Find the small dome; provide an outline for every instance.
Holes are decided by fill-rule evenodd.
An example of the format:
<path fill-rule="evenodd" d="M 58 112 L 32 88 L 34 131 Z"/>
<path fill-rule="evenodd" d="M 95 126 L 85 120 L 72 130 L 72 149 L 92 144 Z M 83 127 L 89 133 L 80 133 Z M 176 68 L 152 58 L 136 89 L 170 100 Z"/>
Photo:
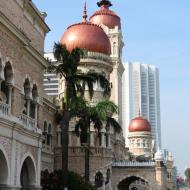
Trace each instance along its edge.
<path fill-rule="evenodd" d="M 131 132 L 139 132 L 143 131 L 145 132 L 149 132 L 151 131 L 151 127 L 149 122 L 145 119 L 141 117 L 136 117 L 134 120 L 133 118 L 130 124 L 128 129 L 130 133 Z"/>
<path fill-rule="evenodd" d="M 110 42 L 107 36 L 101 27 L 97 26 L 99 25 L 92 24 L 88 22 L 84 22 L 76 24 L 75 24 L 69 27 L 63 35 L 60 41 L 61 44 L 65 44 L 68 50 L 71 51 L 75 48 L 79 48 L 88 50 L 89 51 L 101 53 L 109 55 L 111 54 L 111 47 Z"/>
<path fill-rule="evenodd" d="M 119 26 L 117 27 L 121 28 L 120 18 L 117 14 L 110 10 L 109 9 L 110 5 L 111 6 L 113 5 L 109 2 L 111 1 L 105 0 L 101 0 L 98 4 L 99 7 L 101 7 L 100 10 L 96 11 L 90 18 L 90 22 L 94 23 L 95 24 L 99 25 L 103 24 L 110 28 L 114 28 L 115 26 Z"/>

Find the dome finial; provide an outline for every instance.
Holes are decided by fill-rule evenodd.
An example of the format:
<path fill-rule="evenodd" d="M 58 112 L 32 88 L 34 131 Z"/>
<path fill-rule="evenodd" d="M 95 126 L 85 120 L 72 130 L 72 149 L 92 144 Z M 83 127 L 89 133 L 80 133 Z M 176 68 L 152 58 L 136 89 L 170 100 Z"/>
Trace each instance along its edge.
<path fill-rule="evenodd" d="M 108 8 L 112 6 L 112 3 L 108 0 L 100 0 L 97 4 L 99 7 Z"/>
<path fill-rule="evenodd" d="M 84 5 L 83 18 L 83 22 L 87 22 L 87 13 L 86 4 L 86 0 L 85 0 Z"/>

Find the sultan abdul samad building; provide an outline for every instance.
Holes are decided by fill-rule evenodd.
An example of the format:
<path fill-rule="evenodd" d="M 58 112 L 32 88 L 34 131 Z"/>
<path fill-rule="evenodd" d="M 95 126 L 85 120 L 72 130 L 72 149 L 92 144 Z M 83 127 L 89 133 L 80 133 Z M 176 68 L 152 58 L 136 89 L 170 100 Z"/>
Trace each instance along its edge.
<path fill-rule="evenodd" d="M 61 131 L 60 126 L 53 126 L 53 119 L 56 109 L 55 105 L 47 96 L 44 92 L 43 85 L 43 73 L 48 65 L 47 61 L 43 58 L 45 36 L 50 30 L 45 22 L 45 13 L 40 13 L 31 0 L 0 0 L 0 190 L 24 190 L 29 189 L 34 190 L 41 189 L 40 183 L 41 171 L 47 170 L 50 172 L 61 167 Z M 123 190 L 127 189 L 152 190 L 161 190 L 172 189 L 172 182 L 170 173 L 173 162 L 172 157 L 165 161 L 160 150 L 156 152 L 152 144 L 151 127 L 148 121 L 139 116 L 131 121 L 129 128 L 129 147 L 125 147 L 125 143 L 122 132 L 116 133 L 111 125 L 109 129 L 102 127 L 101 134 L 98 136 L 92 125 L 90 133 L 90 149 L 91 153 L 90 160 L 90 181 L 101 190 Z M 61 38 L 60 42 L 66 45 L 69 50 L 78 47 L 88 50 L 86 56 L 81 59 L 81 70 L 84 72 L 92 71 L 103 74 L 110 82 L 112 89 L 110 100 L 114 101 L 118 106 L 120 110 L 122 109 L 121 88 L 121 78 L 124 70 L 121 59 L 123 45 L 120 19 L 118 15 L 110 10 L 112 3 L 108 0 L 102 0 L 98 2 L 99 10 L 93 13 L 88 22 L 85 8 L 82 22 L 69 26 Z M 69 169 L 78 173 L 84 176 L 84 148 L 80 143 L 80 137 L 77 137 L 73 131 L 73 126 L 74 119 L 70 122 L 69 137 Z M 95 103 L 103 98 L 103 92 L 98 83 L 94 89 L 95 93 L 92 103 Z M 120 123 L 122 119 L 121 110 L 120 114 L 116 117 Z M 60 85 L 60 99 L 64 92 Z M 63 84 L 64 80 L 58 83 Z"/>

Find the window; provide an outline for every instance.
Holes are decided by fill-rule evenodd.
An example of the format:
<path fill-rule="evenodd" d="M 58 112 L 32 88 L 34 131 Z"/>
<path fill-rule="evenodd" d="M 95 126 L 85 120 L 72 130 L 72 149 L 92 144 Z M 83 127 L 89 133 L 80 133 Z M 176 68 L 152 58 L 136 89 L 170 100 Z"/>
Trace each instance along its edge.
<path fill-rule="evenodd" d="M 138 138 L 137 143 L 137 147 L 140 147 L 140 140 Z"/>

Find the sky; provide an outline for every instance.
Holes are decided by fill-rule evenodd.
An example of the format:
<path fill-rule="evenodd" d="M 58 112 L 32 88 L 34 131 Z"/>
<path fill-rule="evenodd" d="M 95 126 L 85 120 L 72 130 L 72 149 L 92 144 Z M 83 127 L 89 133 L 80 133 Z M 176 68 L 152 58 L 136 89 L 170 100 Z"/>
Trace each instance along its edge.
<path fill-rule="evenodd" d="M 190 81 L 190 24 L 189 20 L 190 16 L 190 0 L 112 0 L 113 7 L 110 7 L 121 17 L 123 37 L 125 45 L 123 52 L 123 62 L 130 61 L 139 61 L 143 63 L 156 65 L 159 69 L 160 75 L 161 116 L 162 130 L 162 140 L 163 148 L 169 149 L 174 154 L 175 163 L 178 168 L 180 174 L 182 174 L 186 166 L 190 166 Z M 57 42 L 61 37 L 68 26 L 81 21 L 83 9 L 84 0 L 75 0 L 71 1 L 61 0 L 32 0 L 41 11 L 45 11 L 48 15 L 46 21 L 51 30 L 46 36 L 45 47 L 45 52 L 51 52 L 54 42 Z M 87 0 L 87 8 L 89 17 L 99 8 L 96 5 L 97 0 Z"/>

